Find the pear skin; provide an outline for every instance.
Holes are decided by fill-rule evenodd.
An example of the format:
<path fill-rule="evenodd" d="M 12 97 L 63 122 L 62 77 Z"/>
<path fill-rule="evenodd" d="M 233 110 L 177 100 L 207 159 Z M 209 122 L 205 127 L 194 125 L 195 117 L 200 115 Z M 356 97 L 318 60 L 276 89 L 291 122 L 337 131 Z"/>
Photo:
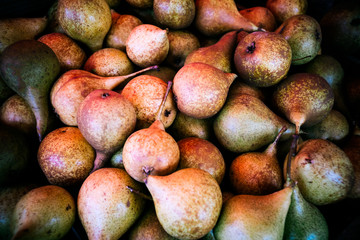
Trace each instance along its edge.
<path fill-rule="evenodd" d="M 198 239 L 206 235 L 215 225 L 220 213 L 222 204 L 222 197 L 221 190 L 216 180 L 207 172 L 203 170 L 195 168 L 185 168 L 166 176 L 147 176 L 146 186 L 150 192 L 154 202 L 157 216 L 161 224 L 167 233 L 175 238 L 186 239 Z"/>
<path fill-rule="evenodd" d="M 254 6 L 256 7 L 247 8 L 240 10 L 240 14 L 252 22 L 258 27 L 270 32 L 274 31 L 275 30 L 277 25 L 275 17 L 269 9 L 263 6 Z"/>
<path fill-rule="evenodd" d="M 82 224 L 90 240 L 99 239 L 119 239 L 135 222 L 139 217 L 144 209 L 145 205 L 145 200 L 141 197 L 130 192 L 127 186 L 140 191 L 143 189 L 143 186 L 134 180 L 127 174 L 125 170 L 116 168 L 102 168 L 92 173 L 83 183 L 79 191 L 77 202 L 79 216 Z"/>
<path fill-rule="evenodd" d="M 283 23 L 285 20 L 293 16 L 298 15 L 305 14 L 307 10 L 308 6 L 308 1 L 306 0 L 267 0 L 266 2 L 266 6 L 273 14 L 276 20 L 279 24 Z"/>

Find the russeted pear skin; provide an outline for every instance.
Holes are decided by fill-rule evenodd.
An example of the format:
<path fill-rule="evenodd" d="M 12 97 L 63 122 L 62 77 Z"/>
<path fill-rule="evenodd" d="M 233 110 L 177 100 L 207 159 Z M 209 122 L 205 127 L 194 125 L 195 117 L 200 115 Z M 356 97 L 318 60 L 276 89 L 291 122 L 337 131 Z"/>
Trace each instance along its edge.
<path fill-rule="evenodd" d="M 280 24 L 290 17 L 297 15 L 305 14 L 307 10 L 308 6 L 308 1 L 306 0 L 267 0 L 266 3 L 266 8 L 268 8 L 273 14 L 277 22 Z"/>
<path fill-rule="evenodd" d="M 195 168 L 185 168 L 166 176 L 154 176 L 150 175 L 147 179 L 146 186 L 150 192 L 154 202 L 157 216 L 165 231 L 170 235 L 176 238 L 183 239 L 198 239 L 210 232 L 215 225 L 220 213 L 222 204 L 222 196 L 220 187 L 215 179 L 207 172 L 203 170 Z"/>
<path fill-rule="evenodd" d="M 268 239 L 281 240 L 283 237 L 286 215 L 287 215 L 291 200 L 292 191 L 291 187 L 285 187 L 285 188 L 274 193 L 267 195 L 258 196 L 252 195 L 236 195 L 227 200 L 223 205 L 219 219 L 214 229 L 214 235 L 217 240 Z"/>
<path fill-rule="evenodd" d="M 226 73 L 208 64 L 199 62 L 193 62 L 182 67 L 176 74 L 173 80 L 173 91 L 178 110 L 191 117 L 202 119 L 209 118 L 215 115 L 223 106 L 226 100 L 228 92 L 230 86 L 237 76 L 235 73 Z"/>

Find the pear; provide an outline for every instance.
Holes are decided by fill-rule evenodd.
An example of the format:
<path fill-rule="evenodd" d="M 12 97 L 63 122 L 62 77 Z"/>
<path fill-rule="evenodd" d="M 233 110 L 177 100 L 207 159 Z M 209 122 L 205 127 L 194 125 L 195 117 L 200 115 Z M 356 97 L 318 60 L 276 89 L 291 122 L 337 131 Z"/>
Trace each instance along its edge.
<path fill-rule="evenodd" d="M 86 59 L 86 54 L 84 50 L 72 39 L 63 33 L 59 33 L 53 32 L 55 33 L 49 33 L 41 36 L 38 41 L 42 42 L 49 46 L 54 52 L 58 58 L 59 62 L 60 62 L 61 72 L 67 71 L 71 69 L 78 69 L 82 67 Z"/>
<path fill-rule="evenodd" d="M 193 21 L 195 17 L 195 0 L 153 0 L 153 7 L 154 15 L 156 19 L 160 24 L 172 29 L 183 29 L 189 27 Z"/>
<path fill-rule="evenodd" d="M 179 30 L 173 30 L 175 31 L 170 30 L 168 33 L 169 45 L 169 51 L 164 63 L 175 69 L 179 69 L 184 65 L 185 61 L 189 54 L 200 47 L 200 43 L 198 39 L 194 34 L 189 31 Z"/>
<path fill-rule="evenodd" d="M 173 123 L 172 124 L 168 129 L 170 133 L 176 140 L 180 140 L 184 138 L 191 137 L 196 137 L 201 138 L 206 140 L 210 140 L 213 136 L 213 132 L 212 125 L 213 119 L 211 118 L 203 119 L 199 119 L 188 116 L 183 113 L 179 111 L 178 112 Z"/>
<path fill-rule="evenodd" d="M 7 47 L 2 53 L 0 57 L 0 72 L 5 83 L 19 95 L 25 99 L 31 108 L 36 118 L 36 128 L 39 139 L 41 141 L 47 129 L 49 115 L 48 104 L 48 96 L 50 92 L 50 89 L 60 72 L 60 64 L 54 52 L 47 45 L 36 40 L 21 40 Z"/>
<path fill-rule="evenodd" d="M 150 192 L 153 199 L 158 219 L 166 232 L 173 237 L 181 239 L 198 239 L 210 232 L 215 225 L 220 214 L 222 203 L 222 197 L 221 190 L 216 180 L 207 172 L 203 170 L 195 168 L 185 168 L 166 176 L 155 176 L 149 175 L 146 182 L 146 186 Z"/>
<path fill-rule="evenodd" d="M 200 62 L 208 64 L 217 68 L 227 73 L 232 72 L 232 65 L 233 57 L 236 45 L 237 33 L 236 31 L 230 31 L 222 36 L 216 43 L 209 46 L 203 47 L 193 51 L 186 57 L 184 65 L 194 62 Z"/>
<path fill-rule="evenodd" d="M 106 0 L 106 1 L 108 4 L 110 8 L 114 8 L 119 6 L 122 1 L 123 0 Z"/>
<path fill-rule="evenodd" d="M 162 80 L 166 83 L 173 80 L 174 77 L 177 71 L 174 68 L 167 66 L 160 65 L 158 69 L 151 70 L 139 75 L 148 75 L 160 78 Z"/>
<path fill-rule="evenodd" d="M 132 133 L 126 140 L 123 147 L 123 162 L 125 169 L 131 177 L 140 182 L 144 182 L 148 175 L 166 175 L 175 171 L 179 163 L 180 153 L 178 145 L 171 135 L 165 131 L 165 127 L 161 119 L 162 113 L 169 93 L 172 85 L 171 82 L 169 82 L 155 121 L 147 128 L 140 129 Z"/>
<path fill-rule="evenodd" d="M 140 190 L 144 187 L 136 182 L 127 174 L 125 170 L 116 168 L 102 168 L 92 173 L 83 183 L 79 191 L 77 202 L 79 217 L 88 237 L 89 240 L 100 239 L 119 239 L 135 222 L 139 217 L 144 209 L 145 205 L 145 200 L 140 196 L 131 193 L 127 187 L 128 185 L 134 189 Z"/>
<path fill-rule="evenodd" d="M 136 123 L 136 129 L 140 129 L 147 128 L 155 121 L 164 96 L 166 92 L 167 85 L 164 81 L 157 77 L 151 76 L 145 74 L 136 77 L 130 80 L 121 91 L 121 94 L 131 102 L 135 109 L 136 113 L 137 122 Z M 166 129 L 173 123 L 176 116 L 177 112 L 176 104 L 175 104 L 172 91 L 170 91 L 169 96 L 166 100 L 165 105 L 161 113 L 160 119 Z"/>
<path fill-rule="evenodd" d="M 58 78 L 52 87 L 50 93 L 50 98 L 52 106 L 62 122 L 69 126 L 77 126 L 77 114 L 79 106 L 86 96 L 95 89 L 107 89 L 111 90 L 123 84 L 132 77 L 149 70 L 159 68 L 156 66 L 152 66 L 124 76 L 102 77 L 84 70 L 76 69 L 67 71 Z"/>
<path fill-rule="evenodd" d="M 59 22 L 59 19 L 57 15 L 58 13 L 57 8 L 58 4 L 58 0 L 55 0 L 49 8 L 47 12 L 46 16 L 48 19 L 47 27 L 46 28 L 46 32 L 51 33 L 65 33 L 64 29 L 62 28 Z"/>
<path fill-rule="evenodd" d="M 292 55 L 292 65 L 299 65 L 304 64 L 309 62 L 316 57 L 319 52 L 321 48 L 322 36 L 320 25 L 315 18 L 308 15 L 302 14 L 304 15 L 297 15 L 289 18 L 280 25 L 274 32 L 281 34 L 288 42 L 291 47 Z"/>
<path fill-rule="evenodd" d="M 34 39 L 44 31 L 47 25 L 47 21 L 48 21 L 46 17 L 36 18 L 4 18 L 0 20 L 0 54 L 8 46 L 18 41 L 23 40 L 30 40 Z"/>
<path fill-rule="evenodd" d="M 104 39 L 110 28 L 112 21 L 110 8 L 105 0 L 59 0 L 57 7 L 57 16 L 60 24 L 68 36 L 83 43 L 93 52 L 94 52 L 102 48 Z"/>
<path fill-rule="evenodd" d="M 247 35 L 240 41 L 236 47 L 234 55 L 234 63 L 240 77 L 248 84 L 258 87 L 267 87 L 272 86 L 278 83 L 287 76 L 288 71 L 290 70 L 292 55 L 292 51 L 290 46 L 286 39 L 280 34 L 272 32 L 254 32 Z"/>
<path fill-rule="evenodd" d="M 217 223 L 214 229 L 214 235 L 217 240 L 248 239 L 283 239 L 285 221 L 291 201 L 292 189 L 291 187 L 286 187 L 281 190 L 275 192 L 271 194 L 259 196 L 242 194 L 233 196 L 224 203 Z"/>
<path fill-rule="evenodd" d="M 105 46 L 109 48 L 115 48 L 120 50 L 124 52 L 126 51 L 126 41 L 132 29 L 144 23 L 137 17 L 133 15 L 127 14 L 119 14 L 113 10 L 111 10 L 112 14 L 112 24 L 110 29 L 108 33 L 105 38 Z"/>
<path fill-rule="evenodd" d="M 169 49 L 169 40 L 167 36 L 167 30 L 164 30 L 154 25 L 150 24 L 142 24 L 134 28 L 133 28 L 128 37 L 126 43 L 126 52 L 130 60 L 135 64 L 140 67 L 146 67 L 162 63 L 165 59 L 168 53 Z"/>
<path fill-rule="evenodd" d="M 329 113 L 323 120 L 316 124 L 308 128 L 304 127 L 303 130 L 304 134 L 304 138 L 313 138 L 311 139 L 319 138 L 329 140 L 333 142 L 339 142 L 345 139 L 349 134 L 350 129 L 350 125 L 346 117 L 340 112 L 336 110 L 332 109 Z"/>
<path fill-rule="evenodd" d="M 125 0 L 127 3 L 136 8 L 149 8 L 153 6 L 153 0 Z"/>
<path fill-rule="evenodd" d="M 178 169 L 191 168 L 198 168 L 204 170 L 208 172 L 215 178 L 219 185 L 221 184 L 225 174 L 225 161 L 223 156 L 219 149 L 211 142 L 207 140 L 201 138 L 193 137 L 189 137 L 180 140 L 177 142 L 179 147 L 180 153 L 180 159 Z"/>
<path fill-rule="evenodd" d="M 247 152 L 236 157 L 231 163 L 229 171 L 229 178 L 232 185 L 233 189 L 236 194 L 264 195 L 269 194 L 282 189 L 283 183 L 282 172 L 277 157 L 277 144 L 282 134 L 286 131 L 286 127 L 283 127 L 279 132 L 274 141 L 262 152 Z"/>
<path fill-rule="evenodd" d="M 218 113 L 225 103 L 229 88 L 231 84 L 235 79 L 237 75 L 233 73 L 226 73 L 206 63 L 195 62 L 184 65 L 176 74 L 173 81 L 174 82 L 173 91 L 178 110 L 191 117 L 202 119 L 211 117 Z"/>
<path fill-rule="evenodd" d="M 276 114 L 262 101 L 258 98 L 247 94 L 241 94 L 236 97 L 232 97 L 224 106 L 214 119 L 213 127 L 216 138 L 224 148 L 232 152 L 239 153 L 258 150 L 258 149 L 271 143 L 275 138 L 283 126 L 287 128 L 286 132 L 281 136 L 281 140 L 286 140 L 294 133 L 295 127 L 291 124 Z"/>
<path fill-rule="evenodd" d="M 2 105 L 0 109 L 0 120 L 4 125 L 9 126 L 15 128 L 20 131 L 21 131 L 27 135 L 36 135 L 36 120 L 32 110 L 28 103 L 20 96 L 16 94 L 7 99 Z"/>
<path fill-rule="evenodd" d="M 263 90 L 261 88 L 250 85 L 245 83 L 241 81 L 234 81 L 230 87 L 227 100 L 228 101 L 234 97 L 235 98 L 240 95 L 243 94 L 247 94 L 256 97 L 262 101 L 264 102 L 266 100 L 265 98 L 265 94 Z"/>
<path fill-rule="evenodd" d="M 130 74 L 134 72 L 134 66 L 128 57 L 125 52 L 115 48 L 103 48 L 93 53 L 86 61 L 84 65 L 83 69 L 89 72 L 91 72 L 97 75 L 106 77 L 117 76 L 121 76 Z"/>
<path fill-rule="evenodd" d="M 307 127 L 318 123 L 326 117 L 333 107 L 334 101 L 334 95 L 331 87 L 324 78 L 316 74 L 306 73 L 294 73 L 279 84 L 273 93 L 273 100 L 276 107 L 286 118 L 296 126 L 296 134 L 300 134 L 300 127 L 303 126 Z"/>
<path fill-rule="evenodd" d="M 35 188 L 23 195 L 16 205 L 13 214 L 13 221 L 12 223 L 13 235 L 12 239 L 46 239 L 50 240 L 55 239 L 62 239 L 71 228 L 75 222 L 76 210 L 75 202 L 73 196 L 65 189 L 61 187 L 53 185 L 47 185 Z"/>
<path fill-rule="evenodd" d="M 298 145 L 298 150 L 293 158 L 291 158 L 291 172 L 292 179 L 298 183 L 298 186 L 304 198 L 309 202 L 318 206 L 325 205 L 337 202 L 346 198 L 352 188 L 354 181 L 354 167 L 344 151 L 335 144 L 328 140 L 320 139 L 309 139 Z M 290 156 L 287 157 L 284 164 L 284 173 L 289 160 Z"/>
<path fill-rule="evenodd" d="M 277 22 L 281 24 L 282 23 L 289 18 L 293 16 L 298 15 L 305 14 L 308 8 L 308 1 L 306 0 L 267 0 L 266 2 L 266 6 L 273 14 Z"/>
<path fill-rule="evenodd" d="M 40 144 L 37 154 L 38 163 L 47 179 L 52 184 L 67 187 L 81 184 L 89 174 L 93 167 L 95 156 L 95 152 L 91 145 L 86 140 L 77 127 L 71 127 L 67 126 L 65 127 L 61 127 L 54 130 L 49 133 Z"/>
<path fill-rule="evenodd" d="M 291 198 L 291 201 L 287 216 L 286 217 L 284 232 L 284 239 L 304 239 L 302 240 L 311 239 L 329 239 L 329 231 L 327 223 L 325 218 L 319 209 L 314 205 L 305 200 L 300 191 L 297 185 L 295 184 Z"/>
<path fill-rule="evenodd" d="M 136 122 L 136 114 L 135 109 L 129 100 L 120 94 L 114 91 L 103 89 L 98 89 L 91 92 L 80 105 L 79 108 L 77 117 L 78 127 L 81 133 L 84 137 L 96 151 L 96 156 L 92 172 L 102 167 L 111 158 L 111 156 L 123 146 L 128 136 L 134 131 Z"/>
<path fill-rule="evenodd" d="M 154 204 L 152 203 L 148 205 L 148 206 L 138 220 L 131 228 L 127 233 L 128 237 L 127 239 L 130 240 L 140 240 L 144 239 L 161 240 L 177 240 L 166 232 L 160 223 L 157 217 L 155 210 Z"/>
<path fill-rule="evenodd" d="M 270 32 L 274 31 L 277 25 L 275 17 L 269 9 L 263 6 L 256 6 L 249 8 L 243 9 L 239 11 L 242 16 L 246 18 L 252 22 L 258 27 Z"/>
<path fill-rule="evenodd" d="M 7 86 L 7 85 L 3 80 L 1 76 L 1 73 L 0 75 L 0 104 L 3 104 L 5 100 L 6 100 L 10 97 L 16 93 L 12 90 L 12 89 Z"/>
<path fill-rule="evenodd" d="M 124 169 L 122 153 L 123 152 L 123 148 L 122 146 L 119 150 L 114 153 L 110 159 L 110 167 L 112 167 Z"/>
<path fill-rule="evenodd" d="M 225 0 L 221 1 L 211 0 L 198 0 L 195 2 L 196 6 L 196 15 L 194 21 L 195 26 L 199 32 L 207 36 L 221 35 L 227 32 L 234 30 L 238 30 L 242 29 L 250 32 L 259 30 L 259 28 L 240 14 L 237 8 L 234 0 Z"/>

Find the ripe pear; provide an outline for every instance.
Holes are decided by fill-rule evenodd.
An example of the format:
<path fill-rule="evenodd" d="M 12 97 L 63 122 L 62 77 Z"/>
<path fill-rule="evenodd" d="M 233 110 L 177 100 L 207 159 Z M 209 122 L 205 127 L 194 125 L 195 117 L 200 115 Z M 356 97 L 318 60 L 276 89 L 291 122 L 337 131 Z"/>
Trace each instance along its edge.
<path fill-rule="evenodd" d="M 270 32 L 274 31 L 277 25 L 275 17 L 269 9 L 263 6 L 254 6 L 256 7 L 246 8 L 239 11 L 242 16 L 246 18 L 252 22 L 258 27 Z"/>
<path fill-rule="evenodd" d="M 178 110 L 191 117 L 202 119 L 208 118 L 214 116 L 223 106 L 226 100 L 229 88 L 231 84 L 235 79 L 237 75 L 233 73 L 226 73 L 206 63 L 194 62 L 185 65 L 177 72 L 173 80 L 174 84 L 173 91 Z"/>
<path fill-rule="evenodd" d="M 162 103 L 162 99 L 166 93 L 167 85 L 164 81 L 157 77 L 151 76 L 145 74 L 136 77 L 130 80 L 121 91 L 121 94 L 131 102 L 135 109 L 136 115 L 136 129 L 148 128 L 156 119 L 159 109 Z M 166 100 L 165 105 L 161 113 L 161 117 L 160 119 L 166 129 L 173 123 L 176 116 L 177 112 L 176 104 L 175 104 L 172 91 L 170 89 L 169 96 Z"/>
<path fill-rule="evenodd" d="M 301 125 L 306 127 L 314 125 L 324 119 L 329 113 L 333 107 L 334 101 L 334 95 L 331 87 L 324 78 L 316 74 L 306 73 L 294 73 L 288 77 L 278 85 L 273 93 L 273 99 L 275 107 L 292 123 L 296 125 L 296 134 L 299 134 Z"/>
<path fill-rule="evenodd" d="M 92 172 L 102 167 L 111 158 L 111 156 L 123 146 L 128 136 L 134 131 L 136 122 L 136 115 L 135 108 L 127 98 L 114 91 L 103 89 L 98 89 L 91 92 L 80 105 L 79 108 L 77 117 L 78 127 L 81 133 L 84 137 L 96 151 L 96 156 Z"/>
<path fill-rule="evenodd" d="M 291 201 L 287 216 L 286 217 L 284 233 L 284 239 L 325 239 L 323 240 L 329 239 L 329 231 L 327 223 L 325 218 L 319 209 L 314 205 L 305 200 L 296 184 L 293 188 L 293 192 L 291 197 Z"/>
<path fill-rule="evenodd" d="M 1 106 L 0 111 L 0 120 L 4 125 L 12 127 L 30 136 L 32 135 L 36 135 L 36 120 L 32 110 L 28 103 L 20 96 L 16 94 L 7 99 Z"/>
<path fill-rule="evenodd" d="M 223 156 L 219 149 L 211 142 L 207 140 L 201 138 L 193 137 L 189 137 L 180 140 L 177 142 L 179 147 L 180 153 L 180 159 L 178 169 L 191 168 L 198 168 L 204 170 L 208 172 L 215 178 L 219 185 L 221 184 L 225 174 L 225 161 Z"/>
<path fill-rule="evenodd" d="M 8 46 L 18 41 L 23 40 L 30 40 L 34 39 L 44 31 L 47 25 L 48 21 L 46 17 L 36 18 L 4 18 L 0 20 L 0 54 Z"/>
<path fill-rule="evenodd" d="M 262 101 L 258 98 L 247 94 L 241 94 L 236 97 L 232 97 L 224 106 L 214 119 L 213 127 L 216 138 L 224 148 L 232 152 L 239 153 L 258 150 L 258 149 L 271 143 L 275 138 L 283 126 L 287 128 L 286 132 L 281 136 L 281 140 L 286 140 L 294 133 L 295 127 L 291 124 L 276 114 Z"/>
<path fill-rule="evenodd" d="M 173 80 L 174 77 L 177 71 L 173 68 L 168 66 L 160 65 L 158 69 L 155 69 L 151 70 L 139 75 L 143 75 L 143 74 L 152 76 L 157 77 L 161 79 L 166 83 Z"/>
<path fill-rule="evenodd" d="M 186 57 L 184 65 L 194 62 L 200 62 L 208 64 L 217 68 L 227 73 L 232 72 L 233 57 L 236 45 L 237 31 L 230 31 L 222 36 L 216 43 L 209 46 L 203 47 L 193 51 Z"/>
<path fill-rule="evenodd" d="M 126 44 L 126 52 L 130 60 L 135 64 L 140 67 L 146 67 L 162 63 L 165 59 L 168 53 L 169 49 L 169 40 L 167 36 L 167 31 L 169 30 L 164 30 L 154 25 L 150 24 L 142 24 L 132 29 L 127 39 Z"/>
<path fill-rule="evenodd" d="M 195 17 L 195 0 L 153 0 L 153 6 L 154 15 L 157 21 L 162 25 L 171 29 L 183 29 L 189 27 L 193 21 Z"/>
<path fill-rule="evenodd" d="M 57 7 L 57 16 L 60 24 L 68 36 L 83 43 L 93 52 L 94 52 L 102 48 L 104 39 L 110 28 L 112 21 L 110 8 L 108 4 L 105 0 L 59 0 Z"/>
<path fill-rule="evenodd" d="M 144 23 L 137 17 L 133 15 L 127 14 L 118 14 L 118 17 L 112 19 L 112 24 L 110 29 L 105 39 L 105 46 L 111 48 L 115 48 L 125 52 L 126 50 L 126 41 L 132 29 Z"/>
<path fill-rule="evenodd" d="M 188 31 L 180 30 L 171 30 L 168 32 L 169 46 L 169 51 L 164 63 L 175 69 L 179 69 L 183 66 L 188 55 L 195 50 L 196 50 L 200 47 L 200 43 L 197 36 L 195 36 L 192 32 Z"/>
<path fill-rule="evenodd" d="M 287 19 L 293 16 L 298 15 L 304 14 L 307 12 L 308 6 L 308 1 L 306 0 L 267 0 L 266 2 L 266 6 L 273 14 L 277 22 L 281 24 L 282 23 Z"/>
<path fill-rule="evenodd" d="M 328 140 L 320 139 L 309 139 L 298 145 L 298 150 L 292 159 L 291 168 L 291 172 L 292 179 L 298 183 L 298 186 L 304 198 L 309 202 L 318 206 L 334 203 L 346 198 L 352 188 L 354 181 L 354 167 L 344 151 L 339 147 Z M 285 166 L 287 166 L 288 158 L 287 156 L 284 165 L 284 174 L 285 172 Z"/>
<path fill-rule="evenodd" d="M 107 89 L 111 90 L 122 84 L 124 84 L 132 77 L 149 70 L 157 68 L 157 66 L 152 66 L 124 76 L 104 77 L 79 69 L 70 70 L 61 75 L 56 81 L 52 87 L 50 93 L 50 99 L 55 111 L 63 123 L 69 126 L 77 126 L 77 114 L 79 106 L 86 96 L 95 89 Z"/>
<path fill-rule="evenodd" d="M 173 137 L 165 131 L 165 127 L 161 119 L 162 113 L 169 93 L 171 88 L 171 82 L 169 82 L 167 89 L 159 109 L 156 119 L 149 127 L 138 130 L 134 132 L 127 138 L 123 147 L 123 163 L 125 169 L 131 177 L 140 182 L 144 182 L 148 175 L 167 175 L 175 171 L 179 163 L 180 153 L 178 145 Z"/>
<path fill-rule="evenodd" d="M 227 200 L 223 205 L 221 213 L 217 223 L 214 229 L 214 235 L 217 240 L 248 239 L 283 239 L 285 221 L 291 201 L 292 189 L 291 187 L 286 187 L 281 190 L 275 192 L 271 194 L 259 196 L 253 195 L 243 195 L 245 194 L 236 195 Z"/>
<path fill-rule="evenodd" d="M 320 25 L 315 18 L 305 14 L 301 15 L 297 15 L 289 18 L 280 25 L 274 32 L 281 34 L 288 42 L 291 47 L 292 55 L 292 65 L 301 65 L 309 62 L 316 57 L 319 52 L 321 48 L 322 36 Z"/>
<path fill-rule="evenodd" d="M 247 152 L 236 157 L 231 163 L 229 171 L 229 178 L 232 185 L 232 188 L 235 194 L 265 195 L 282 189 L 283 183 L 282 172 L 277 157 L 277 144 L 282 134 L 286 131 L 286 127 L 283 127 L 279 132 L 274 141 L 262 152 Z"/>
<path fill-rule="evenodd" d="M 196 8 L 196 13 L 194 21 L 195 26 L 199 32 L 207 36 L 221 35 L 227 32 L 234 30 L 238 30 L 242 29 L 250 32 L 259 30 L 259 28 L 240 14 L 237 8 L 234 0 L 225 0 L 221 1 L 211 0 L 195 0 Z"/>
<path fill-rule="evenodd" d="M 260 88 L 250 85 L 247 84 L 241 81 L 234 81 L 230 87 L 228 94 L 227 102 L 228 100 L 229 102 L 232 97 L 236 98 L 238 96 L 242 94 L 247 94 L 256 97 L 262 101 L 264 102 L 266 100 L 264 91 Z"/>
<path fill-rule="evenodd" d="M 103 168 L 92 173 L 83 183 L 79 191 L 77 202 L 79 217 L 89 239 L 118 239 L 131 227 L 141 214 L 145 206 L 145 200 L 140 196 L 131 193 L 127 187 L 128 186 L 138 190 L 142 190 L 143 186 L 136 182 L 127 174 L 125 170 L 116 168 Z"/>
<path fill-rule="evenodd" d="M 272 32 L 254 32 L 245 36 L 238 44 L 235 50 L 234 57 L 234 63 L 237 71 L 242 79 L 244 79 L 245 83 L 258 87 L 267 87 L 272 86 L 278 83 L 287 76 L 288 71 L 290 70 L 292 55 L 292 51 L 290 46 L 286 39 L 280 34 Z"/>
<path fill-rule="evenodd" d="M 207 172 L 203 170 L 195 168 L 184 168 L 166 176 L 155 176 L 149 175 L 146 182 L 146 186 L 150 192 L 154 202 L 158 219 L 166 232 L 173 237 L 181 239 L 198 239 L 210 232 L 215 225 L 220 214 L 222 203 L 222 196 L 220 187 L 216 180 Z"/>
<path fill-rule="evenodd" d="M 42 42 L 49 46 L 54 52 L 58 58 L 59 62 L 60 62 L 61 72 L 67 71 L 71 69 L 77 69 L 82 68 L 87 56 L 84 50 L 72 39 L 63 33 L 59 33 L 53 32 L 54 33 L 49 33 L 42 36 L 37 40 Z"/>
<path fill-rule="evenodd" d="M 75 202 L 73 196 L 65 189 L 61 187 L 53 185 L 47 185 L 35 188 L 23 195 L 16 205 L 13 214 L 13 221 L 12 223 L 13 235 L 12 239 L 50 239 L 48 240 L 62 239 L 71 228 L 75 222 L 76 210 Z"/>
<path fill-rule="evenodd" d="M 58 59 L 52 49 L 45 44 L 35 40 L 21 40 L 7 47 L 2 53 L 0 57 L 0 72 L 4 81 L 12 90 L 25 99 L 30 106 L 35 116 L 37 132 L 40 142 L 47 130 L 49 114 L 48 104 L 48 98 L 51 87 L 58 76 L 60 72 L 60 64 Z"/>
<path fill-rule="evenodd" d="M 91 72 L 97 75 L 106 77 L 115 76 L 121 76 L 130 74 L 134 72 L 134 66 L 128 57 L 125 52 L 115 48 L 103 48 L 93 53 L 86 61 L 84 65 L 83 69 L 89 72 Z"/>
<path fill-rule="evenodd" d="M 40 144 L 37 154 L 38 163 L 47 179 L 51 184 L 62 186 L 72 186 L 81 184 L 89 174 L 93 167 L 95 156 L 95 151 L 92 147 L 86 140 L 77 127 L 64 126 L 56 129 L 47 134 L 43 141 Z"/>

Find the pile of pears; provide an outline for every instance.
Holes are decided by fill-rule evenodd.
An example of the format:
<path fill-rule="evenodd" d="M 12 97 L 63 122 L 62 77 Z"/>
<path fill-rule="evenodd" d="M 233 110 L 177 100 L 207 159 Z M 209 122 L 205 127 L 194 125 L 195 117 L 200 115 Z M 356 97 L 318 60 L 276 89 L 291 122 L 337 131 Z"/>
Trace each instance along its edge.
<path fill-rule="evenodd" d="M 44 12 L 34 14 L 21 7 L 12 16 L 0 20 L 0 239 L 149 239 L 220 240 L 245 239 L 354 239 L 359 236 L 360 200 L 360 79 L 357 71 L 360 66 L 360 30 L 359 25 L 360 3 L 331 1 L 321 9 L 317 0 L 270 0 L 248 1 L 221 0 L 54 0 Z"/>

